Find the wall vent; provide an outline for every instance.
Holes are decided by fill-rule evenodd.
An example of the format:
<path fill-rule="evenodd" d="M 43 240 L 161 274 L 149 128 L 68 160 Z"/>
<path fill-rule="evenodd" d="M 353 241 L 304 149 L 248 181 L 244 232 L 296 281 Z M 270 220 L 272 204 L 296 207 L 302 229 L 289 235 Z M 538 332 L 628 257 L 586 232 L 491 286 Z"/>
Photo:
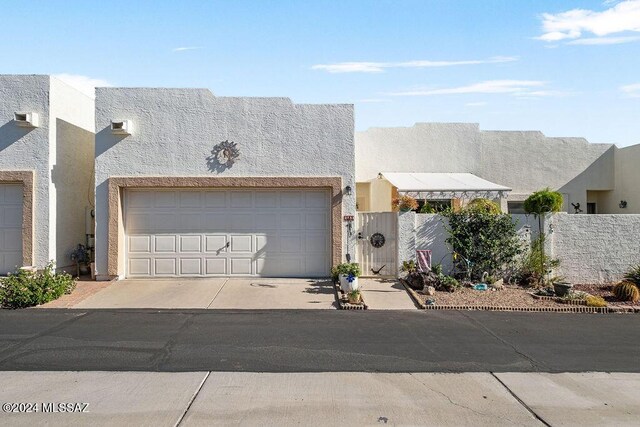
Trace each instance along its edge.
<path fill-rule="evenodd" d="M 25 127 L 29 127 L 34 128 L 39 126 L 39 117 L 37 113 L 31 112 L 14 112 L 14 120 L 18 126 Z"/>
<path fill-rule="evenodd" d="M 133 124 L 131 120 L 111 120 L 111 130 L 112 134 L 121 135 L 131 135 L 133 131 Z"/>

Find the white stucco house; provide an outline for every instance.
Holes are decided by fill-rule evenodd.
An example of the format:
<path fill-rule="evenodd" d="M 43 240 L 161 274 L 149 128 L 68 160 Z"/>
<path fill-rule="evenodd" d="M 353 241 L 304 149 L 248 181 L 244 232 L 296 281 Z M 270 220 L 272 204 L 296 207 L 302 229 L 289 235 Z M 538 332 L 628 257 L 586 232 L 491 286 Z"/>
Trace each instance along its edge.
<path fill-rule="evenodd" d="M 355 214 L 354 118 L 352 105 L 301 105 L 284 98 L 248 98 L 216 97 L 208 89 L 97 88 L 96 93 L 95 199 L 96 203 L 96 269 L 99 280 L 115 277 L 234 276 L 327 277 L 331 267 L 353 254 L 354 238 L 342 216 Z"/>
<path fill-rule="evenodd" d="M 478 124 L 462 123 L 418 123 L 412 127 L 372 128 L 356 134 L 356 174 L 358 211 L 391 211 L 391 199 L 403 193 L 435 203 L 462 203 L 476 197 L 489 197 L 501 202 L 504 211 L 523 213 L 522 203 L 530 193 L 549 186 L 564 195 L 564 211 L 570 213 L 640 213 L 640 170 L 635 166 L 640 158 L 640 145 L 620 149 L 612 144 L 593 144 L 582 138 L 552 138 L 536 131 L 483 131 Z"/>
<path fill-rule="evenodd" d="M 54 77 L 39 75 L 1 75 L 0 80 L 0 275 L 14 271 L 16 267 L 29 266 L 43 267 L 51 259 L 61 268 L 71 266 L 70 252 L 79 244 L 87 244 L 86 211 L 93 203 L 94 104 L 92 99 Z"/>

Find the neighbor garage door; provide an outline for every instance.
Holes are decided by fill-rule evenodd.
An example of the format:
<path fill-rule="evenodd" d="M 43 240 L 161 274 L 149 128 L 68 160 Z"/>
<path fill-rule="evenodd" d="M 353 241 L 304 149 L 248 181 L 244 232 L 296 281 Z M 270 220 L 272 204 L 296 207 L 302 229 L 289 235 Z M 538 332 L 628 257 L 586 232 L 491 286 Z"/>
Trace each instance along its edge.
<path fill-rule="evenodd" d="M 22 266 L 22 209 L 23 197 L 22 185 L 6 184 L 0 184 L 0 274 L 4 275 L 15 270 L 16 266 Z"/>
<path fill-rule="evenodd" d="M 329 192 L 322 190 L 213 190 L 140 190 L 126 190 L 125 214 L 127 277 L 217 276 L 320 277 L 329 275 L 330 257 L 329 241 L 330 233 L 330 207 Z"/>

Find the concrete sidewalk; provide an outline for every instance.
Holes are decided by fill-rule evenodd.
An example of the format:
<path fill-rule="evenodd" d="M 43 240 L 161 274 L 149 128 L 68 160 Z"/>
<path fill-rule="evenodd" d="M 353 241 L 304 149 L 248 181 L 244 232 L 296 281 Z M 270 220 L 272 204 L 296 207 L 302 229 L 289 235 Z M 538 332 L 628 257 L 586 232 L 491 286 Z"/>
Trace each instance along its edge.
<path fill-rule="evenodd" d="M 281 279 L 243 278 L 185 278 L 183 279 L 150 279 L 138 280 L 128 279 L 114 282 L 96 293 L 72 305 L 66 304 L 62 307 L 81 309 L 110 309 L 117 308 L 140 309 L 146 308 L 163 309 L 336 309 L 333 287 L 330 281 L 311 279 Z M 52 309 L 60 305 L 51 304 Z M 50 308 L 46 304 L 42 308 Z"/>
<path fill-rule="evenodd" d="M 362 278 L 359 279 L 362 295 L 369 309 L 388 310 L 415 310 L 416 306 L 413 301 L 407 293 L 404 287 L 396 279 L 384 279 Z"/>
<path fill-rule="evenodd" d="M 547 374 L 541 373 L 510 373 L 495 375 L 488 373 L 443 374 L 439 373 L 259 373 L 203 372 L 181 373 L 119 372 L 0 372 L 0 399 L 1 403 L 89 403 L 84 412 L 67 413 L 0 413 L 0 424 L 25 426 L 52 425 L 68 426 L 81 425 L 151 425 L 156 426 L 229 424 L 238 425 L 450 425 L 454 426 L 539 425 L 636 425 L 640 415 L 640 374 L 616 373 Z"/>

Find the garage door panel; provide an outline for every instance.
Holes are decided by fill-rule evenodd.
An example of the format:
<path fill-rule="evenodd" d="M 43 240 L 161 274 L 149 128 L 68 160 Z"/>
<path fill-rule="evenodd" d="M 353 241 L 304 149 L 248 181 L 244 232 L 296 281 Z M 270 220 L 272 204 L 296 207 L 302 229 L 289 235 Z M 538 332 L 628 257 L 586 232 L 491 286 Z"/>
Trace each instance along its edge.
<path fill-rule="evenodd" d="M 155 235 L 154 240 L 155 245 L 154 248 L 156 253 L 172 253 L 176 252 L 176 235 Z"/>
<path fill-rule="evenodd" d="M 231 258 L 230 262 L 231 268 L 230 274 L 235 275 L 252 275 L 252 258 Z"/>
<path fill-rule="evenodd" d="M 184 191 L 179 193 L 180 208 L 201 208 L 201 192 L 196 192 Z"/>
<path fill-rule="evenodd" d="M 193 276 L 202 275 L 202 258 L 180 258 L 180 275 L 188 276 L 193 275 Z"/>
<path fill-rule="evenodd" d="M 230 202 L 231 200 L 230 206 L 233 208 L 252 208 L 253 199 L 252 192 L 244 191 L 230 191 Z"/>
<path fill-rule="evenodd" d="M 245 231 L 249 232 L 253 231 L 254 227 L 254 214 L 250 213 L 245 213 L 231 212 L 231 230 L 236 231 Z"/>
<path fill-rule="evenodd" d="M 328 208 L 328 196 L 326 192 L 318 191 L 309 191 L 305 193 L 305 206 L 308 208 Z"/>
<path fill-rule="evenodd" d="M 173 276 L 177 275 L 176 262 L 176 258 L 155 258 L 154 261 L 155 275 L 162 275 Z"/>
<path fill-rule="evenodd" d="M 202 236 L 198 235 L 182 235 L 179 237 L 180 245 L 180 252 L 183 253 L 195 252 L 199 253 L 202 252 Z"/>
<path fill-rule="evenodd" d="M 178 224 L 178 215 L 171 213 L 159 213 L 152 214 L 152 230 L 164 232 L 175 231 L 179 229 Z"/>
<path fill-rule="evenodd" d="M 252 241 L 253 240 L 251 235 L 231 235 L 230 240 L 230 252 L 253 252 Z"/>
<path fill-rule="evenodd" d="M 125 207 L 125 226 L 127 234 L 127 274 L 131 276 L 157 276 L 250 275 L 303 277 L 328 275 L 329 266 L 330 206 L 328 192 L 321 190 L 207 190 L 172 190 L 168 191 L 142 190 L 127 191 Z"/>
<path fill-rule="evenodd" d="M 299 213 L 284 213 L 280 215 L 280 230 L 300 230 L 303 224 L 302 219 L 302 215 Z"/>
<path fill-rule="evenodd" d="M 151 271 L 150 266 L 151 266 L 151 262 L 150 258 L 130 258 L 128 268 L 129 274 L 133 276 L 147 276 L 151 275 Z"/>
<path fill-rule="evenodd" d="M 227 263 L 227 258 L 205 258 L 205 274 L 210 275 L 227 275 L 227 271 L 226 267 Z"/>
<path fill-rule="evenodd" d="M 22 223 L 22 206 L 6 206 L 2 211 L 2 220 L 3 226 L 8 227 L 20 227 Z"/>
<path fill-rule="evenodd" d="M 129 251 L 132 253 L 151 253 L 151 237 L 147 235 L 134 235 L 129 237 Z"/>
<path fill-rule="evenodd" d="M 274 191 L 265 191 L 263 192 L 257 192 L 255 195 L 255 208 L 262 208 L 260 209 L 269 208 L 278 208 L 278 192 Z"/>
<path fill-rule="evenodd" d="M 155 195 L 155 201 L 154 206 L 157 208 L 175 208 L 177 205 L 176 198 L 177 200 L 177 195 L 176 191 L 158 191 L 154 193 Z"/>
<path fill-rule="evenodd" d="M 228 214 L 220 213 L 205 213 L 204 216 L 203 228 L 206 230 L 222 230 L 226 231 L 229 227 L 230 222 L 230 218 Z"/>
<path fill-rule="evenodd" d="M 227 251 L 226 245 L 227 243 L 227 235 L 206 235 L 205 238 L 205 252 L 214 252 L 218 253 Z"/>
<path fill-rule="evenodd" d="M 202 214 L 199 212 L 181 212 L 179 216 L 178 225 L 177 229 L 181 231 L 188 231 L 199 232 L 203 230 L 202 223 Z"/>

